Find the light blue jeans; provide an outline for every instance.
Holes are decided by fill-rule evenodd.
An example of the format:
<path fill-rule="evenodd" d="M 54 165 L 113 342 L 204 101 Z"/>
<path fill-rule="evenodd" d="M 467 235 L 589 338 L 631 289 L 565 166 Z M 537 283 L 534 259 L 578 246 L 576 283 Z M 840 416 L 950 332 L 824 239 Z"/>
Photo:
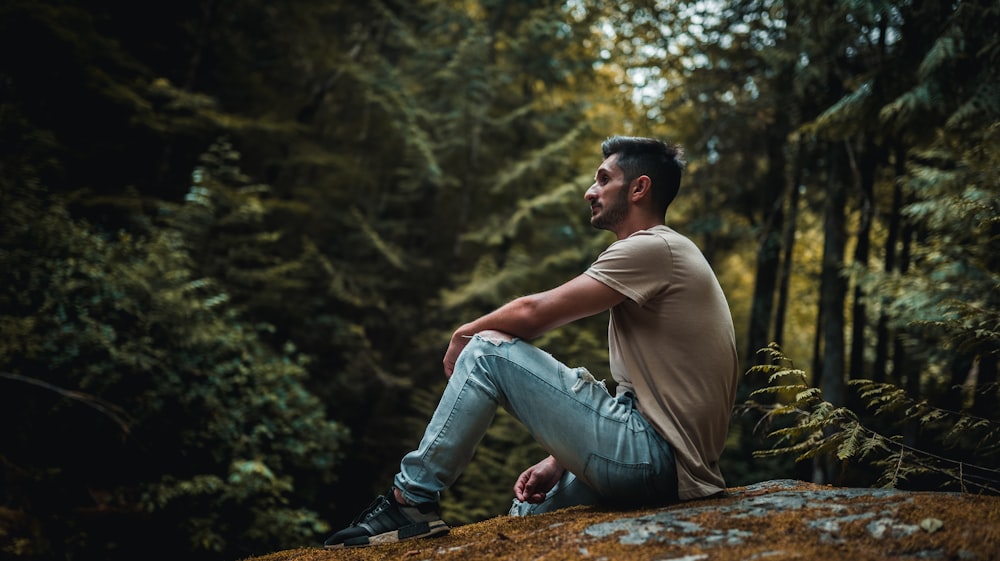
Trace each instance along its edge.
<path fill-rule="evenodd" d="M 677 487 L 675 460 L 670 447 L 637 410 L 631 393 L 614 398 L 585 368 L 569 368 L 538 347 L 495 331 L 474 335 L 457 360 L 456 367 L 417 449 L 403 457 L 394 484 L 409 502 L 438 502 L 441 492 L 453 484 L 472 459 L 473 454 L 501 406 L 520 421 L 543 448 L 553 455 L 568 472 L 540 505 L 515 501 L 510 514 L 535 514 L 569 506 L 601 504 L 628 506 L 663 504 L 676 501 Z"/>

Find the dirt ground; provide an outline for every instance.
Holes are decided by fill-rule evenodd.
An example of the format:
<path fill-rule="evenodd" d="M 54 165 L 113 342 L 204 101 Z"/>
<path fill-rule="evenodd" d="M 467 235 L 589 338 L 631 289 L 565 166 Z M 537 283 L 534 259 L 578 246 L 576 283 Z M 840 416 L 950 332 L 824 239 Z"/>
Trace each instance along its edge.
<path fill-rule="evenodd" d="M 511 560 L 543 559 L 549 561 L 589 559 L 615 561 L 648 560 L 678 561 L 813 560 L 883 561 L 923 559 L 1000 561 L 1000 497 L 967 495 L 951 493 L 894 493 L 890 494 L 838 493 L 837 489 L 799 482 L 780 486 L 730 488 L 728 497 L 686 503 L 663 508 L 633 511 L 615 511 L 580 507 L 528 518 L 500 517 L 456 528 L 443 537 L 367 547 L 335 550 L 300 548 L 257 557 L 253 561 Z"/>

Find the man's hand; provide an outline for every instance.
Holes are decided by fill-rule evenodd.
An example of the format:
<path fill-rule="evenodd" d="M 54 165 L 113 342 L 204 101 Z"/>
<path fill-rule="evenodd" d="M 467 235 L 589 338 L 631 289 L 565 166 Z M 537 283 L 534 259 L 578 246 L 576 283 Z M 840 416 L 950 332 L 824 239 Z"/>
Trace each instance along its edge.
<path fill-rule="evenodd" d="M 457 360 L 462 351 L 468 344 L 470 340 L 470 336 L 462 336 L 456 333 L 452 338 L 443 360 L 444 370 L 446 378 L 450 378 L 453 373 Z"/>
<path fill-rule="evenodd" d="M 551 490 L 564 474 L 565 470 L 554 457 L 550 456 L 524 471 L 518 478 L 514 486 L 515 497 L 520 501 L 535 504 L 541 503 L 545 499 L 547 492 Z"/>

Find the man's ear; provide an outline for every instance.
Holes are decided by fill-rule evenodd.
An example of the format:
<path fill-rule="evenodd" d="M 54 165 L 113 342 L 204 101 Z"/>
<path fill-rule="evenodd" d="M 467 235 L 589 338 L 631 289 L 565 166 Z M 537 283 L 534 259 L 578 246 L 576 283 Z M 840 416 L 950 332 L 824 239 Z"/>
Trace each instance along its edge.
<path fill-rule="evenodd" d="M 630 188 L 630 196 L 633 201 L 637 201 L 645 197 L 651 196 L 651 179 L 646 175 L 641 175 L 632 181 Z"/>

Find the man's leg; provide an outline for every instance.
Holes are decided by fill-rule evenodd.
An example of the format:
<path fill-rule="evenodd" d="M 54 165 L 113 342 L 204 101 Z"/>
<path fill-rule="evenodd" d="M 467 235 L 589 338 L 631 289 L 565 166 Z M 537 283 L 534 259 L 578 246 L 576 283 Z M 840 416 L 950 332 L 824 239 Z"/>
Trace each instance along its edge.
<path fill-rule="evenodd" d="M 434 535 L 448 529 L 434 514 L 440 492 L 452 485 L 471 460 L 475 450 L 493 420 L 498 406 L 502 406 L 523 423 L 535 439 L 565 467 L 600 498 L 627 503 L 664 502 L 676 494 L 676 474 L 671 450 L 636 411 L 629 397 L 614 398 L 583 368 L 569 368 L 532 345 L 493 331 L 475 335 L 459 357 L 456 368 L 416 450 L 404 456 L 393 484 L 407 502 L 418 507 L 400 507 L 391 495 L 361 515 L 352 526 L 327 539 L 327 547 L 339 547 L 347 540 L 354 545 Z M 404 510 L 420 507 L 420 512 Z"/>
<path fill-rule="evenodd" d="M 409 503 L 437 502 L 441 491 L 451 486 L 468 464 L 494 418 L 497 407 L 502 406 L 519 419 L 538 442 L 584 484 L 606 500 L 633 504 L 644 501 L 665 502 L 676 492 L 676 473 L 671 450 L 634 408 L 632 398 L 615 398 L 584 369 L 568 367 L 529 343 L 495 332 L 475 335 L 459 358 L 453 375 L 417 449 L 403 458 L 395 484 Z"/>

